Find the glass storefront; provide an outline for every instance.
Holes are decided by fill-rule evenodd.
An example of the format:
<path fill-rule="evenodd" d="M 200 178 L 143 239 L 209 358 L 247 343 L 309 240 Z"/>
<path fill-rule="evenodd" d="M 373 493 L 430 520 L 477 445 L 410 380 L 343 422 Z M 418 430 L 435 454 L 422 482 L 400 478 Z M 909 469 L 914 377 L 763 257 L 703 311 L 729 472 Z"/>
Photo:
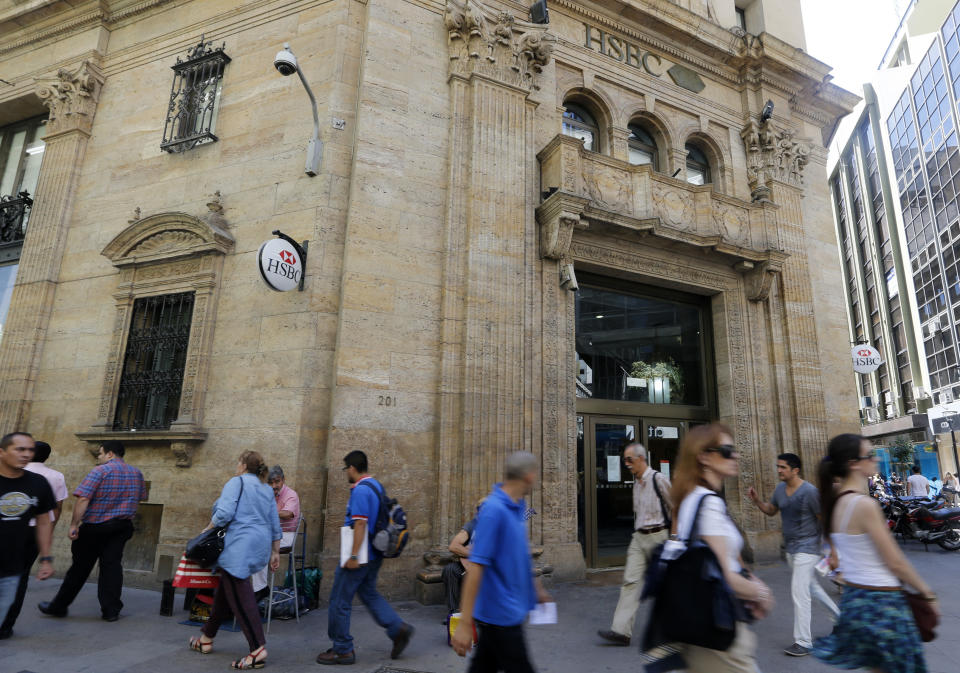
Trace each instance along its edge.
<path fill-rule="evenodd" d="M 0 266 L 0 340 L 2 340 L 5 329 L 7 315 L 18 269 L 18 264 L 8 264 Z"/>
<path fill-rule="evenodd" d="M 637 296 L 601 288 L 582 286 L 576 297 L 576 347 L 578 364 L 577 385 L 578 397 L 657 404 L 704 406 L 707 402 L 705 391 L 705 368 L 702 307 L 654 297 Z"/>

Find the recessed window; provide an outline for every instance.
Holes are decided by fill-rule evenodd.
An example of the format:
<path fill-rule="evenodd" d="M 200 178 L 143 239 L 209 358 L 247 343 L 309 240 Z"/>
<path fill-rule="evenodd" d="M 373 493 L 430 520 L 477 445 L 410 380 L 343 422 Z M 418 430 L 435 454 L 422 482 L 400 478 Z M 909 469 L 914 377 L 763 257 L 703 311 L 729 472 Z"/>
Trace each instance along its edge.
<path fill-rule="evenodd" d="M 636 124 L 629 124 L 628 128 L 630 132 L 628 139 L 629 163 L 636 165 L 652 165 L 654 170 L 658 170 L 658 154 L 656 142 L 649 132 L 641 126 Z"/>
<path fill-rule="evenodd" d="M 695 145 L 689 143 L 684 146 L 687 152 L 686 165 L 686 181 L 691 184 L 698 185 L 703 185 L 711 182 L 710 170 L 707 158 L 703 152 Z"/>
<path fill-rule="evenodd" d="M 46 121 L 46 117 L 35 118 L 0 128 L 0 196 L 14 197 L 22 191 L 26 191 L 31 195 L 35 192 L 44 151 L 44 143 L 41 139 Z"/>
<path fill-rule="evenodd" d="M 735 10 L 736 16 L 737 26 L 746 32 L 746 10 L 740 7 L 736 7 Z"/>
<path fill-rule="evenodd" d="M 134 303 L 113 425 L 113 430 L 168 429 L 178 415 L 194 305 L 194 292 L 182 293 L 137 298 Z"/>
<path fill-rule="evenodd" d="M 582 140 L 585 149 L 592 151 L 599 151 L 599 127 L 593 116 L 582 106 L 570 103 L 564 106 L 562 129 L 563 134 Z"/>
<path fill-rule="evenodd" d="M 204 42 L 201 36 L 201 42 L 189 51 L 186 60 L 178 59 L 172 67 L 174 75 L 161 149 L 171 153 L 182 152 L 202 144 L 218 141 L 218 137 L 214 133 L 218 116 L 222 87 L 222 81 L 225 67 L 231 60 L 224 52 L 225 45 L 213 49 L 211 42 Z"/>

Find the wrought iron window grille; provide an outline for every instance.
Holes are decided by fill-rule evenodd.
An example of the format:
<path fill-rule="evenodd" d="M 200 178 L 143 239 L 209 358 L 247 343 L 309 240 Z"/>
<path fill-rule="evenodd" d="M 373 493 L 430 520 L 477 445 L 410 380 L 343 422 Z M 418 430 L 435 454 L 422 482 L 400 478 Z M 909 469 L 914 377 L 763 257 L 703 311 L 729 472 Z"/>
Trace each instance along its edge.
<path fill-rule="evenodd" d="M 19 259 L 30 211 L 33 204 L 33 200 L 27 191 L 22 191 L 15 196 L 0 196 L 0 262 L 4 262 Z"/>
<path fill-rule="evenodd" d="M 231 60 L 224 51 L 226 43 L 214 48 L 211 41 L 205 41 L 202 35 L 200 42 L 188 51 L 186 61 L 179 58 L 172 67 L 174 74 L 161 148 L 170 153 L 181 153 L 199 145 L 219 140 L 214 132 L 218 114 L 224 69 Z"/>
<path fill-rule="evenodd" d="M 178 415 L 194 305 L 194 292 L 137 298 L 134 303 L 113 425 L 113 430 L 167 430 Z"/>

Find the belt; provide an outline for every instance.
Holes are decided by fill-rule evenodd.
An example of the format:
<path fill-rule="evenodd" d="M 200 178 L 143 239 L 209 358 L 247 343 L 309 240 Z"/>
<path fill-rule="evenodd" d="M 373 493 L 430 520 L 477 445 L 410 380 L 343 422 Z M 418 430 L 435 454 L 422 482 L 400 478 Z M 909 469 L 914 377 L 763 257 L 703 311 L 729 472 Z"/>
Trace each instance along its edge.
<path fill-rule="evenodd" d="M 842 582 L 846 586 L 859 589 L 873 591 L 896 592 L 903 591 L 902 587 L 898 586 L 887 586 L 883 587 L 862 585 L 853 583 L 848 581 Z"/>
<path fill-rule="evenodd" d="M 636 532 L 643 534 L 651 534 L 667 530 L 667 525 L 661 525 L 657 526 L 636 529 Z"/>

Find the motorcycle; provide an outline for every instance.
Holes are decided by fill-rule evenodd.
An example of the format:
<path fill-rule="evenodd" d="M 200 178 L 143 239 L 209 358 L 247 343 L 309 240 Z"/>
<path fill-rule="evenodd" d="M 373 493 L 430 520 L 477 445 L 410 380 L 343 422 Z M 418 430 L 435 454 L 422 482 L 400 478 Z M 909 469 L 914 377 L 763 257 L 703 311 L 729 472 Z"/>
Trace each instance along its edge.
<path fill-rule="evenodd" d="M 960 551 L 960 508 L 943 508 L 943 498 L 891 498 L 884 505 L 892 532 L 900 534 L 903 539 L 911 538 L 922 542 L 926 545 L 934 542 L 947 551 Z"/>

